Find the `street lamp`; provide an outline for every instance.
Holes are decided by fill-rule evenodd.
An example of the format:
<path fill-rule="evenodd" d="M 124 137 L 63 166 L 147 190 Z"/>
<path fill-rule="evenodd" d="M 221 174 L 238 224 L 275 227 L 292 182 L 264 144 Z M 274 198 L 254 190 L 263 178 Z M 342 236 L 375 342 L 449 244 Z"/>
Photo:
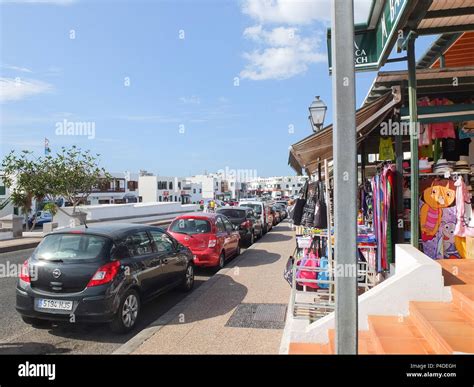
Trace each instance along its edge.
<path fill-rule="evenodd" d="M 312 103 L 309 108 L 310 115 L 309 117 L 313 131 L 318 132 L 323 126 L 327 108 L 326 104 L 321 100 L 319 96 L 316 96 L 315 100 Z"/>

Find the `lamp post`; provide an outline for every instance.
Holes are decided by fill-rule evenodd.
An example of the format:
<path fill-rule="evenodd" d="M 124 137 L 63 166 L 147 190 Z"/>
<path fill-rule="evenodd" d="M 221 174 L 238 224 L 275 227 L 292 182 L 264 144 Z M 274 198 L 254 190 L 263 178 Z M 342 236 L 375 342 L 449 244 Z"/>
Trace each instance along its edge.
<path fill-rule="evenodd" d="M 323 126 L 327 108 L 326 104 L 320 99 L 320 96 L 316 96 L 314 101 L 310 104 L 309 111 L 310 113 L 309 118 L 312 128 L 314 132 L 318 132 Z"/>

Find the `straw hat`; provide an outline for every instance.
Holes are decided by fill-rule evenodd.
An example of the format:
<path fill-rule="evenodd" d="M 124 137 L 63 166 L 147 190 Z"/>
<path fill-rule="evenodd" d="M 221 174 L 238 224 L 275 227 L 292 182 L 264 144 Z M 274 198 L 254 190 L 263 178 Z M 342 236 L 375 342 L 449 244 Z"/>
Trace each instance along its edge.
<path fill-rule="evenodd" d="M 463 160 L 461 160 L 456 162 L 454 169 L 455 172 L 464 174 L 468 174 L 471 172 L 471 168 L 469 166 L 468 162 Z"/>

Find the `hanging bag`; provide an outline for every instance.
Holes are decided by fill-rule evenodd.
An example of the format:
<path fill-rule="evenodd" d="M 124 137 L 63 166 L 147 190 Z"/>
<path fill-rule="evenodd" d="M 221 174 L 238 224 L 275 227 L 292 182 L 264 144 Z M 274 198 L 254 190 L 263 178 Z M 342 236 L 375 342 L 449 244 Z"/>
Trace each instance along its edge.
<path fill-rule="evenodd" d="M 301 225 L 302 218 L 306 202 L 306 198 L 308 189 L 308 182 L 306 181 L 303 187 L 300 191 L 300 197 L 296 199 L 293 210 L 293 214 L 292 218 L 293 222 L 294 225 L 299 226 Z"/>
<path fill-rule="evenodd" d="M 317 182 L 313 182 L 309 184 L 308 190 L 306 204 L 305 204 L 301 221 L 301 225 L 308 227 L 314 227 L 314 217 L 317 199 L 318 195 L 317 190 Z"/>
<path fill-rule="evenodd" d="M 327 208 L 326 203 L 324 199 L 324 187 L 322 182 L 318 182 L 317 189 L 317 198 L 315 206 L 314 221 L 313 220 L 314 227 L 322 229 L 327 229 Z"/>
<path fill-rule="evenodd" d="M 318 276 L 317 272 L 313 270 L 305 270 L 305 268 L 309 269 L 313 269 L 319 267 L 318 250 L 315 246 L 315 240 L 313 240 L 313 244 L 306 252 L 302 260 L 298 264 L 299 267 L 296 272 L 296 278 L 299 285 L 309 287 L 315 289 L 319 288 L 318 284 L 312 282 L 302 281 L 297 280 L 316 280 Z"/>
<path fill-rule="evenodd" d="M 295 256 L 297 252 L 297 248 L 295 248 L 294 253 L 289 257 L 284 270 L 283 276 L 284 278 L 289 284 L 291 287 L 293 284 L 293 267 L 295 260 Z"/>

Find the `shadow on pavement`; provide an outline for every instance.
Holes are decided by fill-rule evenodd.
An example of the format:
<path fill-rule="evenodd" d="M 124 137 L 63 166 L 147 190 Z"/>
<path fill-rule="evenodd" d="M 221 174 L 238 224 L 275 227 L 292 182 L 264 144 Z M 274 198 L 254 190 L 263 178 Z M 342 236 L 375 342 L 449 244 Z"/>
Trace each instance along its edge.
<path fill-rule="evenodd" d="M 280 254 L 268 252 L 269 251 L 262 249 L 254 248 L 246 251 L 241 257 L 241 259 L 233 259 L 229 261 L 226 267 L 253 267 L 272 264 L 283 258 Z"/>
<path fill-rule="evenodd" d="M 171 321 L 166 321 L 166 325 L 176 325 L 187 324 L 195 322 L 225 315 L 233 310 L 241 304 L 248 292 L 247 287 L 234 281 L 231 277 L 224 274 L 217 273 L 210 288 L 206 289 L 205 293 L 197 292 L 194 296 L 192 295 L 183 303 L 172 311 L 174 316 Z M 157 321 L 150 326 L 156 326 L 161 325 L 165 321 Z"/>
<path fill-rule="evenodd" d="M 75 324 L 65 323 L 59 323 L 49 326 L 49 334 L 55 336 L 77 340 L 98 342 L 123 344 L 129 340 L 154 321 L 161 315 L 165 313 L 188 295 L 176 289 L 155 298 L 147 302 L 142 305 L 142 314 L 135 328 L 130 332 L 126 334 L 117 334 L 112 332 L 107 324 L 93 324 L 79 323 Z M 195 284 L 197 289 L 205 280 L 196 279 Z M 201 273 L 200 269 L 195 275 L 209 276 L 206 272 Z"/>
<path fill-rule="evenodd" d="M 0 355 L 17 354 L 29 354 L 27 355 L 36 354 L 62 354 L 69 353 L 71 349 L 65 348 L 59 348 L 54 345 L 50 344 L 41 343 L 33 342 L 19 342 L 17 343 L 14 342 L 10 343 L 0 344 Z"/>

